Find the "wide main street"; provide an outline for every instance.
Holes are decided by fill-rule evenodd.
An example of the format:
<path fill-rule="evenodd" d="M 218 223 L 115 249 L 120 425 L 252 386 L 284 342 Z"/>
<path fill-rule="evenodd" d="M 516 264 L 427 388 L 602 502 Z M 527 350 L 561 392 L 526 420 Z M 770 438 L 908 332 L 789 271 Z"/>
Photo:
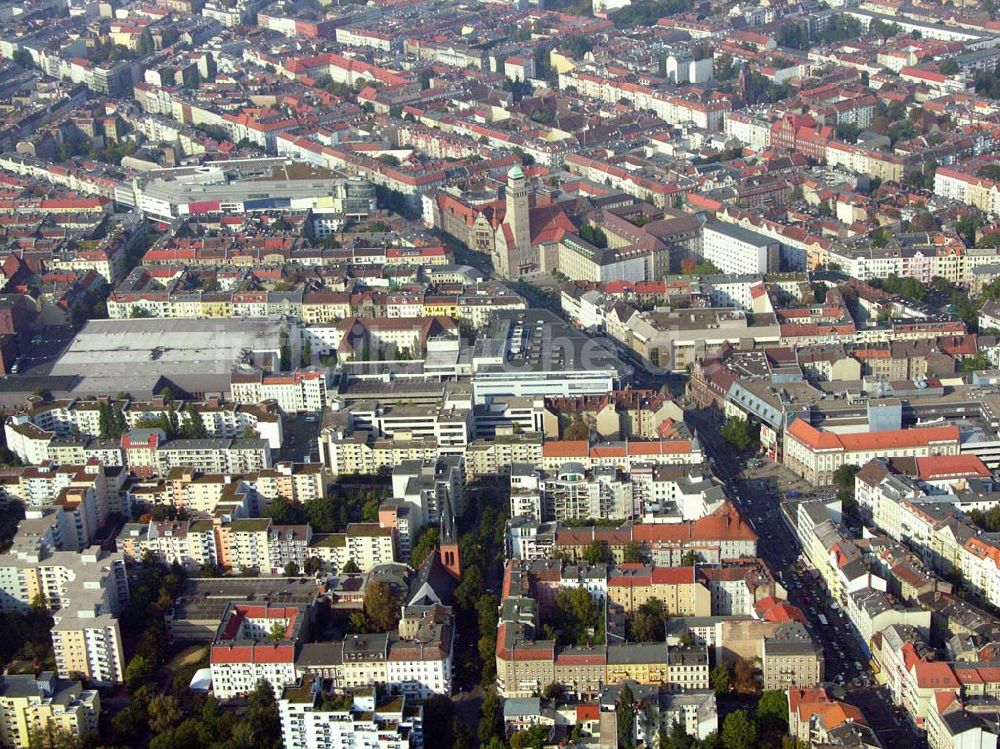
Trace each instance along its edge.
<path fill-rule="evenodd" d="M 787 590 L 789 601 L 801 609 L 806 617 L 808 630 L 824 649 L 826 683 L 833 694 L 860 708 L 886 749 L 899 749 L 925 746 L 925 740 L 902 709 L 893 705 L 886 687 L 876 685 L 853 628 L 843 611 L 827 597 L 821 581 L 811 574 L 798 541 L 782 511 L 782 502 L 790 491 L 808 491 L 809 487 L 785 469 L 765 460 L 763 466 L 749 470 L 734 449 L 719 436 L 719 421 L 703 413 L 687 410 L 684 418 L 695 429 L 704 449 L 711 458 L 716 475 L 726 484 L 727 493 L 759 535 L 758 554 Z"/>

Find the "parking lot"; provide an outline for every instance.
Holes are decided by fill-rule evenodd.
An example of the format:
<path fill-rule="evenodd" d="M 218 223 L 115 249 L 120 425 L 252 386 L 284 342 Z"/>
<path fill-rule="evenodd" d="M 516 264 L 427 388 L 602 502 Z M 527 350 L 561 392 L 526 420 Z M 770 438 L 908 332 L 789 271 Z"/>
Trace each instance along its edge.
<path fill-rule="evenodd" d="M 317 440 L 321 427 L 321 417 L 313 418 L 305 414 L 299 414 L 286 417 L 283 423 L 283 442 L 279 454 L 279 459 L 297 462 L 317 462 L 319 457 Z"/>

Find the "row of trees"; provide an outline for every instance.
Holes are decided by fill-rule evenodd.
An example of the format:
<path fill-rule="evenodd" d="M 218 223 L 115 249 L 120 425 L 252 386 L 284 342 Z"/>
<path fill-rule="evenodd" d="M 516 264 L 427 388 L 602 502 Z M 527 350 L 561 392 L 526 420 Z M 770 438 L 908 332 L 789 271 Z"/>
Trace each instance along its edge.
<path fill-rule="evenodd" d="M 169 438 L 202 439 L 208 436 L 207 429 L 195 406 L 188 404 L 189 416 L 182 424 L 175 409 L 171 406 L 164 412 L 155 417 L 149 417 L 136 422 L 136 428 L 148 428 L 161 429 Z M 118 439 L 129 429 L 125 416 L 120 406 L 107 402 L 103 402 L 98 405 L 99 435 L 101 439 Z"/>
<path fill-rule="evenodd" d="M 582 224 L 579 230 L 579 236 L 586 241 L 598 248 L 606 248 L 608 244 L 607 236 L 601 228 L 588 224 Z"/>
<path fill-rule="evenodd" d="M 860 37 L 862 33 L 860 22 L 851 17 L 843 15 L 833 15 L 823 29 L 811 35 L 807 23 L 789 24 L 781 28 L 776 35 L 776 41 L 779 46 L 801 50 L 806 50 L 817 44 L 830 44 L 848 39 L 855 39 Z"/>
<path fill-rule="evenodd" d="M 358 489 L 352 488 L 341 492 L 333 491 L 327 496 L 303 502 L 297 502 L 282 498 L 276 498 L 264 512 L 264 516 L 271 518 L 276 524 L 287 525 L 298 525 L 308 523 L 314 532 L 324 533 L 343 532 L 349 522 L 378 522 L 378 509 L 384 495 L 384 489 Z"/>
<path fill-rule="evenodd" d="M 606 542 L 595 540 L 586 545 L 580 555 L 580 560 L 589 564 L 611 564 L 614 560 L 613 555 Z M 637 542 L 631 541 L 624 548 L 622 554 L 622 562 L 628 564 L 640 564 L 648 562 L 647 556 Z M 579 526 L 595 526 L 618 527 L 623 521 L 619 519 L 588 519 L 567 520 L 565 524 L 572 527 Z M 549 558 L 571 563 L 575 560 L 570 553 L 563 549 L 554 549 L 549 553 Z M 692 566 L 698 563 L 698 554 L 692 550 L 683 554 L 681 560 L 681 566 Z"/>
<path fill-rule="evenodd" d="M 137 716 L 127 742 L 120 746 L 139 746 L 144 735 L 149 735 L 148 749 L 275 749 L 281 745 L 280 725 L 276 701 L 268 684 L 262 680 L 247 699 L 247 707 L 239 716 L 233 711 L 224 711 L 213 696 L 191 695 L 179 696 L 176 692 L 158 693 L 151 687 L 143 687 L 134 693 L 127 708 L 114 718 L 117 725 L 119 715 Z M 117 741 L 124 741 L 126 736 L 121 736 Z"/>
<path fill-rule="evenodd" d="M 640 0 L 617 11 L 613 17 L 616 25 L 620 28 L 627 26 L 654 26 L 660 18 L 690 11 L 694 4 L 691 0 Z"/>
<path fill-rule="evenodd" d="M 499 567 L 504 551 L 504 537 L 509 510 L 509 494 L 492 484 L 481 484 L 476 487 L 479 508 L 470 507 L 461 521 L 470 527 L 458 538 L 463 570 L 460 582 L 454 593 L 459 629 L 472 635 L 469 641 L 476 644 L 461 655 L 461 665 L 467 676 L 477 676 L 483 687 L 494 684 L 496 676 L 495 656 L 499 598 L 487 590 L 486 580 L 489 575 L 501 573 Z"/>
<path fill-rule="evenodd" d="M 969 514 L 970 519 L 979 527 L 985 530 L 993 532 L 1000 531 L 1000 507 L 993 507 L 986 511 L 978 510 L 972 510 Z"/>
<path fill-rule="evenodd" d="M 884 290 L 890 293 L 897 294 L 922 303 L 926 299 L 927 293 L 927 287 L 915 278 L 910 277 L 902 278 L 893 273 L 881 279 L 871 279 L 869 282 L 871 285 Z"/>

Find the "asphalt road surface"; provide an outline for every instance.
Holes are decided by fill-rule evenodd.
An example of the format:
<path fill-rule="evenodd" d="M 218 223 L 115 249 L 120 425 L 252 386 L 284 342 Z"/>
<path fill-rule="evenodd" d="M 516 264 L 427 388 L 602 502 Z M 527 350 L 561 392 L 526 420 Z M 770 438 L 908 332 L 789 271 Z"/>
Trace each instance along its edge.
<path fill-rule="evenodd" d="M 701 414 L 687 412 L 685 418 L 696 430 L 704 448 L 714 461 L 713 467 L 719 478 L 726 482 L 728 494 L 759 535 L 758 554 L 788 591 L 788 599 L 806 614 L 808 630 L 823 647 L 825 658 L 825 674 L 831 694 L 859 707 L 887 749 L 915 749 L 926 745 L 926 741 L 902 710 L 893 705 L 886 688 L 877 686 L 854 630 L 843 611 L 833 606 L 813 572 L 806 568 L 798 540 L 786 522 L 782 512 L 782 501 L 790 491 L 809 491 L 809 487 L 785 469 L 767 461 L 758 469 L 748 470 L 735 452 L 718 434 L 718 424 Z M 821 624 L 820 614 L 827 619 L 828 625 Z"/>

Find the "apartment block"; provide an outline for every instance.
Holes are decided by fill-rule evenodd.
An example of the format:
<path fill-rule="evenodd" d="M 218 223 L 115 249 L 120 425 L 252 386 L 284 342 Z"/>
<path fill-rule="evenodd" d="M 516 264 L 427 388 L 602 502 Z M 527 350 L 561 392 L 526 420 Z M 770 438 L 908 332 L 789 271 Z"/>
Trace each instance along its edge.
<path fill-rule="evenodd" d="M 308 634 L 308 608 L 300 606 L 271 606 L 266 603 L 230 603 L 220 623 L 211 649 L 210 662 L 213 692 L 218 699 L 224 700 L 251 693 L 259 681 L 264 680 L 279 696 L 284 688 L 296 682 L 295 656 L 298 642 Z"/>
<path fill-rule="evenodd" d="M 285 688 L 278 702 L 278 707 L 284 746 L 288 749 L 415 749 L 422 746 L 422 706 L 409 704 L 405 696 L 381 695 L 377 688 L 358 689 L 345 696 L 336 697 L 323 689 L 323 679 L 305 679 L 300 683 Z"/>
<path fill-rule="evenodd" d="M 256 405 L 269 400 L 275 400 L 283 413 L 318 413 L 327 405 L 327 375 L 319 371 L 301 370 L 286 374 L 266 374 L 259 370 L 247 372 L 239 371 L 232 373 L 230 387 L 233 400 L 238 404 Z"/>
<path fill-rule="evenodd" d="M 348 525 L 344 533 L 315 535 L 307 550 L 308 555 L 321 559 L 331 570 L 341 570 L 349 561 L 353 561 L 361 572 L 367 572 L 380 565 L 393 563 L 401 559 L 397 546 L 397 533 L 395 528 L 376 523 L 353 523 Z"/>
<path fill-rule="evenodd" d="M 705 260 L 711 262 L 725 274 L 758 274 L 773 273 L 780 270 L 780 247 L 778 242 L 770 237 L 734 224 L 716 222 L 705 226 L 703 232 L 703 256 Z"/>
<path fill-rule="evenodd" d="M 80 740 L 84 739 L 96 733 L 101 709 L 100 696 L 96 690 L 83 689 L 80 682 L 59 678 L 52 671 L 44 671 L 36 675 L 6 675 L 0 678 L 0 741 L 4 746 L 26 749 L 37 744 L 47 730 L 53 730 Z"/>

